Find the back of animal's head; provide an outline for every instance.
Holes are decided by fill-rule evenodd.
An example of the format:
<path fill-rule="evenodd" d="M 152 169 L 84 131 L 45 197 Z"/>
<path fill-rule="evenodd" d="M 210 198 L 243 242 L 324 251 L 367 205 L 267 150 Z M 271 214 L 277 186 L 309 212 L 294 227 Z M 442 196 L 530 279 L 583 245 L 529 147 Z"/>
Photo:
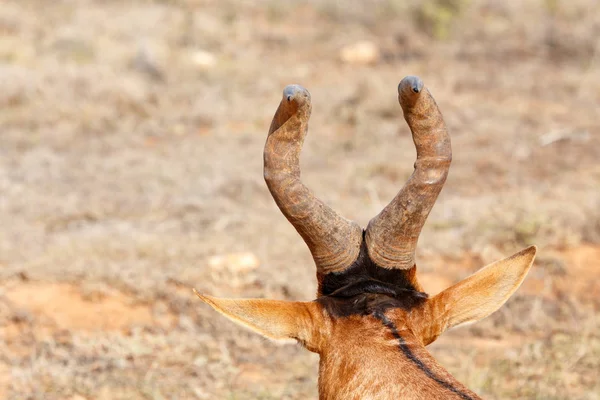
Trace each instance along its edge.
<path fill-rule="evenodd" d="M 433 98 L 418 77 L 410 76 L 403 79 L 398 86 L 398 99 L 412 133 L 417 152 L 414 173 L 393 200 L 363 229 L 357 224 L 342 217 L 314 196 L 300 181 L 299 155 L 306 133 L 311 110 L 311 98 L 307 90 L 296 85 L 286 87 L 270 128 L 264 151 L 264 176 L 269 189 L 281 211 L 306 242 L 317 267 L 318 295 L 316 300 L 308 302 L 248 299 L 223 299 L 197 294 L 201 299 L 221 313 L 244 326 L 273 339 L 295 339 L 310 350 L 325 355 L 337 354 L 339 359 L 360 357 L 359 347 L 372 347 L 372 351 L 363 360 L 389 350 L 389 346 L 378 346 L 398 336 L 411 346 L 424 346 L 434 341 L 442 332 L 457 325 L 478 321 L 499 309 L 521 284 L 533 262 L 536 248 L 532 246 L 510 257 L 486 266 L 471 276 L 431 298 L 424 293 L 416 275 L 415 250 L 420 232 L 445 182 L 451 161 L 451 143 L 441 114 Z"/>

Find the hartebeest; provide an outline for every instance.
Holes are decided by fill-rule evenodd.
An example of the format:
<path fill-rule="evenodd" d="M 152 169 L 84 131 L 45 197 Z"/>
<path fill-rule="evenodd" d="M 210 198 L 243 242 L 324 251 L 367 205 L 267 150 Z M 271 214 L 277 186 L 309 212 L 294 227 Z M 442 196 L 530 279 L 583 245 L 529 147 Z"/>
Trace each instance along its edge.
<path fill-rule="evenodd" d="M 271 124 L 264 152 L 264 178 L 279 208 L 308 245 L 317 267 L 318 298 L 310 302 L 300 302 L 254 299 L 222 299 L 196 293 L 202 300 L 227 317 L 265 336 L 275 339 L 295 339 L 309 350 L 320 354 L 319 383 L 319 398 L 323 400 L 378 399 L 478 399 L 478 395 L 459 382 L 436 361 L 425 348 L 447 329 L 462 324 L 479 320 L 498 310 L 522 283 L 534 260 L 537 247 L 531 246 L 507 258 L 484 267 L 471 276 L 430 298 L 424 292 L 416 277 L 415 249 L 421 229 L 446 179 L 451 161 L 451 142 L 441 114 L 432 96 L 418 77 L 408 76 L 398 86 L 399 102 L 412 133 L 417 152 L 414 172 L 400 192 L 363 230 L 359 225 L 343 218 L 313 195 L 300 180 L 299 154 L 306 134 L 311 108 L 311 97 L 307 90 L 297 85 L 287 86 Z"/>

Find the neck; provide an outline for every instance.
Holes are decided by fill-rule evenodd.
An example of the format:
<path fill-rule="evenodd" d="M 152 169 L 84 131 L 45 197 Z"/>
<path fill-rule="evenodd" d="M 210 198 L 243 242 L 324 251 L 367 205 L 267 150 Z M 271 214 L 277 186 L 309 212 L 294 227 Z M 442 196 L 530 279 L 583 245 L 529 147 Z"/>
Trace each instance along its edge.
<path fill-rule="evenodd" d="M 319 384 L 320 400 L 346 399 L 350 400 L 369 399 L 386 400 L 399 399 L 452 399 L 475 400 L 480 398 L 453 377 L 450 373 L 440 366 L 422 344 L 417 341 L 409 330 L 403 327 L 397 327 L 394 322 L 382 313 L 376 313 L 368 324 L 350 316 L 342 326 L 334 328 L 352 332 L 352 337 L 341 335 L 345 342 L 331 348 L 339 351 L 325 352 L 321 353 Z M 348 324 L 354 325 L 349 329 Z"/>

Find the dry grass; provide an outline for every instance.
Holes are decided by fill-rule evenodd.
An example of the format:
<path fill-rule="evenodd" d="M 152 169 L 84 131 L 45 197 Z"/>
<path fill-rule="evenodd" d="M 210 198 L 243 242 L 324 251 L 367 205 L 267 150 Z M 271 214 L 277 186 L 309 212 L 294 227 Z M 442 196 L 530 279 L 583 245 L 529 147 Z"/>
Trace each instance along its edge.
<path fill-rule="evenodd" d="M 310 299 L 316 288 L 308 250 L 275 207 L 262 180 L 262 145 L 283 86 L 297 81 L 311 90 L 315 107 L 302 161 L 305 181 L 317 194 L 345 215 L 364 224 L 392 197 L 412 170 L 414 150 L 395 98 L 395 85 L 405 75 L 418 73 L 432 90 L 452 132 L 454 159 L 450 177 L 420 239 L 419 259 L 426 286 L 433 291 L 526 244 L 538 243 L 541 255 L 522 290 L 501 311 L 472 328 L 452 331 L 433 345 L 431 350 L 456 376 L 487 398 L 599 399 L 600 350 L 597 271 L 600 262 L 600 128 L 597 116 L 600 101 L 600 11 L 597 1 L 452 1 L 402 2 L 390 0 L 337 2 L 332 0 L 235 2 L 227 0 L 147 1 L 78 1 L 4 0 L 0 9 L 0 356 L 0 397 L 12 399 L 303 399 L 316 397 L 317 357 L 295 346 L 280 347 L 239 329 L 194 301 L 191 286 L 216 295 Z M 381 59 L 373 65 L 341 64 L 337 54 L 344 45 L 368 39 L 380 46 Z M 208 265 L 211 256 L 251 251 L 261 263 L 235 280 L 236 271 L 216 271 Z"/>

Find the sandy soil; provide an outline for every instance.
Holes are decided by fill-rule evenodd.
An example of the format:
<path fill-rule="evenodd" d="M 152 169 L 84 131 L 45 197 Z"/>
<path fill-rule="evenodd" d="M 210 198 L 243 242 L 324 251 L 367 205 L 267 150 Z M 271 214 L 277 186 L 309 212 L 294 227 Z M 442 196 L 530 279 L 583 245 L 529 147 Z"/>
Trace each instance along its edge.
<path fill-rule="evenodd" d="M 449 332 L 429 347 L 438 360 L 467 385 L 488 399 L 600 399 L 600 310 L 598 273 L 600 266 L 600 4 L 595 0 L 558 1 L 430 0 L 424 2 L 379 0 L 373 2 L 184 0 L 78 1 L 4 0 L 0 8 L 0 369 L 0 399 L 316 399 L 317 357 L 299 347 L 276 345 L 235 326 L 196 301 L 190 287 L 221 296 L 311 300 L 315 293 L 314 267 L 306 247 L 275 206 L 262 180 L 262 146 L 284 85 L 297 82 L 312 91 L 313 115 L 302 159 L 303 179 L 320 197 L 344 215 L 365 225 L 394 195 L 412 171 L 415 151 L 396 99 L 396 85 L 404 75 L 419 74 L 434 95 L 446 119 L 453 140 L 453 164 L 448 181 L 422 233 L 417 256 L 423 284 L 433 294 L 490 262 L 530 244 L 539 245 L 539 258 L 523 286 L 501 311 L 475 325 Z"/>

